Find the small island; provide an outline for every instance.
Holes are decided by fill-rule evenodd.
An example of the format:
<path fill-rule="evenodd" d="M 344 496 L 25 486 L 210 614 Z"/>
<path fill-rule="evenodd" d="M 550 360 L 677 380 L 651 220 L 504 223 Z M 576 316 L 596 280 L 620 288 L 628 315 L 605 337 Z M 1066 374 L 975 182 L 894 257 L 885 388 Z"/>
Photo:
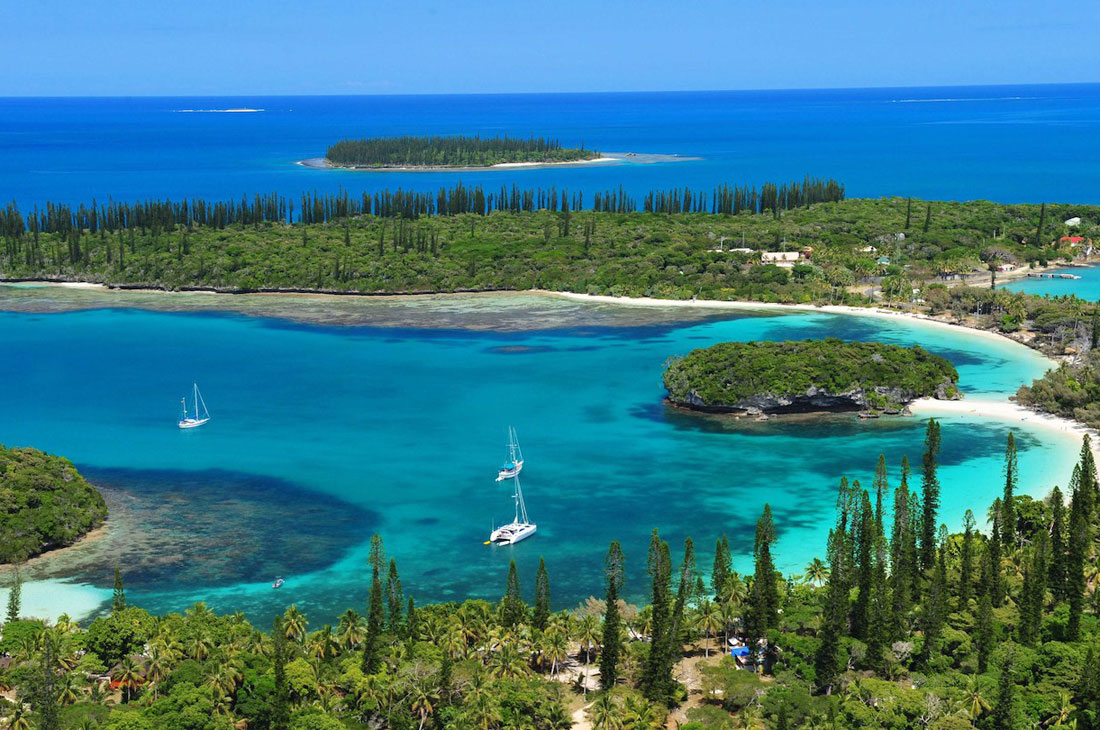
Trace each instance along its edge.
<path fill-rule="evenodd" d="M 487 168 L 503 166 L 530 166 L 587 162 L 602 159 L 598 151 L 585 149 L 583 144 L 578 148 L 565 148 L 556 139 L 538 138 L 461 136 L 413 136 L 346 139 L 331 145 L 327 150 L 324 161 L 328 167 L 370 170 L 425 170 Z"/>
<path fill-rule="evenodd" d="M 958 374 L 950 362 L 919 347 L 904 347 L 874 342 L 847 342 L 831 338 L 823 340 L 768 342 L 730 342 L 692 351 L 686 356 L 668 361 L 663 377 L 670 404 L 709 413 L 772 414 L 830 412 L 897 413 L 916 398 L 959 399 Z"/>
<path fill-rule="evenodd" d="M 0 564 L 21 562 L 49 550 L 69 546 L 105 521 L 107 508 L 102 495 L 80 475 L 70 461 L 32 448 L 7 448 L 0 444 Z"/>

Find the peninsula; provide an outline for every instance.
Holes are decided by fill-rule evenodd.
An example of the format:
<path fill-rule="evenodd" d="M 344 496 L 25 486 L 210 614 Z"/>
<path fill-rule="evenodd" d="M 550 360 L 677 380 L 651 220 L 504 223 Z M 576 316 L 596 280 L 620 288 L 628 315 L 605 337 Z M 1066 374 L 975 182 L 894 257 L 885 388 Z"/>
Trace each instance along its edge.
<path fill-rule="evenodd" d="M 7 448 L 0 444 L 0 519 L 0 564 L 20 562 L 50 550 L 70 545 L 104 522 L 107 515 L 107 507 L 100 493 L 80 475 L 70 461 L 32 448 Z"/>
<path fill-rule="evenodd" d="M 761 414 L 858 411 L 896 413 L 917 398 L 959 399 L 957 385 L 958 373 L 948 360 L 917 347 L 904 347 L 873 342 L 848 342 L 830 338 L 822 340 L 767 342 L 729 342 L 698 349 L 681 358 L 669 360 L 663 376 L 670 403 L 703 412 Z"/>
<path fill-rule="evenodd" d="M 460 136 L 402 136 L 342 140 L 329 147 L 323 160 L 324 166 L 352 169 L 387 170 L 487 169 L 494 167 L 575 163 L 601 159 L 600 152 L 585 149 L 583 144 L 578 148 L 564 148 L 557 139 L 539 138 Z"/>

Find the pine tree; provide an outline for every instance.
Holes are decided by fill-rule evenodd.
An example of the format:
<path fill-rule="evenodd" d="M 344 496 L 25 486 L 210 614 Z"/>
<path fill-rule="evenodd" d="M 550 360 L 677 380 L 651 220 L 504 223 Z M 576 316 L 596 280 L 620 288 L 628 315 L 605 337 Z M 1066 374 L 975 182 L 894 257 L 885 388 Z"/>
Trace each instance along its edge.
<path fill-rule="evenodd" d="M 1085 587 L 1084 568 L 1088 546 L 1089 490 L 1086 479 L 1082 477 L 1083 470 L 1079 464 L 1075 469 L 1071 481 L 1071 501 L 1067 542 L 1065 592 L 1069 607 L 1069 616 L 1067 626 L 1067 638 L 1071 641 L 1077 641 L 1079 634 Z"/>
<path fill-rule="evenodd" d="M 891 630 L 890 602 L 887 592 L 887 546 L 885 538 L 881 535 L 876 538 L 875 561 L 872 584 L 873 588 L 867 644 L 866 663 L 871 667 L 877 669 L 882 666 L 885 649 L 889 642 Z"/>
<path fill-rule="evenodd" d="M 395 560 L 391 557 L 385 588 L 385 596 L 387 605 L 388 625 L 388 631 L 397 636 L 401 633 L 402 611 L 404 600 L 402 587 Z"/>
<path fill-rule="evenodd" d="M 923 641 L 921 651 L 916 662 L 920 667 L 929 668 L 932 658 L 939 652 L 938 644 L 944 620 L 947 613 L 946 608 L 948 593 L 946 563 L 946 554 L 948 549 L 946 526 L 941 526 L 939 533 L 939 546 L 935 564 L 922 607 L 921 623 L 923 630 Z"/>
<path fill-rule="evenodd" d="M 840 655 L 840 641 L 844 633 L 848 599 L 848 586 L 844 577 L 848 572 L 844 562 L 846 551 L 843 524 L 839 518 L 837 528 L 830 531 L 828 540 L 829 548 L 830 573 L 826 586 L 826 593 L 822 626 L 819 633 L 821 641 L 815 654 L 814 663 L 817 689 L 826 694 L 831 694 L 843 666 Z"/>
<path fill-rule="evenodd" d="M 416 610 L 414 598 L 410 595 L 407 603 L 405 627 L 405 634 L 410 643 L 410 645 L 418 639 L 419 633 L 419 629 L 418 616 Z"/>
<path fill-rule="evenodd" d="M 521 589 L 515 561 L 513 558 L 510 562 L 506 586 L 506 591 L 501 604 L 501 623 L 505 626 L 513 628 L 525 622 L 526 618 L 526 607 L 522 599 Z"/>
<path fill-rule="evenodd" d="M 361 667 L 364 674 L 373 674 L 378 670 L 380 663 L 380 638 L 385 624 L 384 615 L 383 590 L 381 576 L 381 572 L 384 561 L 384 550 L 381 537 L 376 533 L 372 536 L 369 561 L 371 567 L 372 579 L 369 597 L 366 634 L 363 643 Z"/>
<path fill-rule="evenodd" d="M 1066 560 L 1065 527 L 1065 513 L 1064 498 L 1060 489 L 1056 486 L 1052 491 L 1049 500 L 1051 508 L 1050 549 L 1050 556 L 1048 576 L 1048 582 L 1055 601 L 1059 602 L 1065 598 Z"/>
<path fill-rule="evenodd" d="M 115 570 L 112 608 L 112 612 L 116 613 L 122 611 L 126 608 L 126 602 L 123 581 L 119 566 L 116 562 Z"/>
<path fill-rule="evenodd" d="M 1016 718 L 1015 706 L 1015 681 L 1014 652 L 1011 645 L 1006 652 L 1001 670 L 996 700 L 993 704 L 992 715 L 992 727 L 998 730 L 1017 730 L 1018 726 Z"/>
<path fill-rule="evenodd" d="M 1094 647 L 1090 645 L 1088 649 L 1081 676 L 1073 696 L 1073 703 L 1081 713 L 1078 727 L 1084 730 L 1095 730 L 1100 719 L 1100 659 L 1096 655 Z"/>
<path fill-rule="evenodd" d="M 977 654 L 978 672 L 984 674 L 988 668 L 988 661 L 994 646 L 993 607 L 988 594 L 983 594 L 979 600 L 974 642 Z"/>
<path fill-rule="evenodd" d="M 932 207 L 931 202 L 928 202 L 926 209 L 926 215 L 925 220 L 923 226 L 923 232 L 927 234 L 930 228 L 931 221 Z"/>
<path fill-rule="evenodd" d="M 1021 644 L 1032 646 L 1039 640 L 1045 596 L 1047 567 L 1045 560 L 1047 548 L 1047 532 L 1039 531 L 1035 543 L 1031 549 L 1031 561 L 1025 566 L 1023 582 L 1018 602 L 1018 636 Z"/>
<path fill-rule="evenodd" d="M 693 540 L 688 536 L 685 540 L 685 548 L 683 561 L 681 565 L 680 577 L 672 617 L 672 628 L 669 639 L 670 643 L 669 656 L 678 655 L 684 628 L 684 616 L 687 606 L 691 601 L 695 586 L 695 557 Z"/>
<path fill-rule="evenodd" d="M 624 568 L 624 557 L 619 543 L 615 541 L 610 544 L 605 563 L 605 571 L 607 583 L 606 602 L 600 657 L 600 677 L 601 689 L 606 691 L 612 689 L 617 682 L 619 674 L 619 662 L 623 651 L 621 618 L 618 602 Z"/>
<path fill-rule="evenodd" d="M 940 487 L 937 475 L 937 457 L 940 446 L 940 424 L 931 418 L 926 428 L 925 449 L 922 459 L 922 503 L 923 511 L 921 519 L 920 548 L 920 567 L 922 571 L 928 571 L 933 567 L 936 551 L 936 522 L 940 498 Z"/>
<path fill-rule="evenodd" d="M 994 608 L 1000 607 L 1004 599 L 1004 582 L 1002 562 L 1002 542 L 1000 538 L 1000 521 L 1001 517 L 1000 500 L 996 499 L 993 505 L 993 521 L 990 537 L 986 545 L 985 559 L 983 563 L 983 589 L 988 595 Z"/>
<path fill-rule="evenodd" d="M 852 607 L 850 623 L 852 637 L 866 641 L 869 635 L 870 613 L 874 575 L 874 552 L 877 539 L 874 518 L 868 494 L 864 489 L 860 495 L 861 501 L 854 520 L 855 564 L 857 595 Z"/>
<path fill-rule="evenodd" d="M 6 619 L 8 623 L 19 620 L 21 609 L 21 591 L 22 581 L 18 566 L 13 572 L 13 580 L 9 592 L 7 604 Z"/>
<path fill-rule="evenodd" d="M 909 197 L 907 201 L 906 216 L 904 229 L 909 231 L 911 224 L 912 202 L 912 197 Z"/>
<path fill-rule="evenodd" d="M 276 615 L 272 628 L 273 651 L 272 656 L 275 686 L 272 701 L 272 706 L 270 726 L 273 730 L 289 730 L 290 724 L 290 692 L 285 670 L 289 655 L 289 649 L 281 615 Z"/>
<path fill-rule="evenodd" d="M 536 577 L 534 604 L 533 625 L 540 630 L 545 630 L 549 620 L 551 611 L 550 592 L 550 583 L 544 560 L 541 556 Z"/>
<path fill-rule="evenodd" d="M 873 482 L 873 487 L 875 498 L 874 520 L 876 529 L 876 534 L 880 536 L 884 535 L 884 520 L 883 516 L 884 502 L 889 489 L 888 479 L 885 458 L 883 454 L 880 453 Z"/>
<path fill-rule="evenodd" d="M 669 686 L 672 680 L 665 672 L 671 665 L 665 654 L 668 647 L 668 634 L 671 628 L 670 584 L 671 570 L 669 552 L 667 543 L 660 539 L 658 532 L 654 528 L 651 538 L 647 562 L 647 571 L 651 577 L 651 631 L 649 648 L 642 671 L 640 686 L 644 696 L 649 700 L 655 702 L 666 703 L 669 697 Z"/>
<path fill-rule="evenodd" d="M 754 550 L 755 565 L 753 589 L 753 609 L 762 638 L 767 629 L 778 628 L 779 595 L 776 580 L 776 571 L 771 552 L 771 546 L 776 538 L 775 526 L 769 504 L 766 503 L 761 517 L 757 523 Z"/>
<path fill-rule="evenodd" d="M 891 570 L 890 579 L 891 601 L 890 636 L 896 640 L 901 639 L 907 632 L 908 616 L 913 604 L 911 600 L 916 558 L 910 511 L 908 479 L 908 459 L 902 458 L 902 479 L 894 494 L 893 523 L 890 546 L 891 556 Z"/>
<path fill-rule="evenodd" d="M 1045 202 L 1041 204 L 1040 217 L 1035 236 L 1034 246 L 1039 247 L 1043 246 L 1042 241 L 1043 230 L 1045 226 L 1046 210 Z"/>
<path fill-rule="evenodd" d="M 34 662 L 34 669 L 28 680 L 26 688 L 26 698 L 35 711 L 38 721 L 35 727 L 39 730 L 61 730 L 61 690 L 57 668 L 60 652 L 60 636 L 54 631 L 47 629 L 42 632 L 38 641 L 38 661 Z"/>
<path fill-rule="evenodd" d="M 1016 521 L 1014 495 L 1014 491 L 1017 484 L 1017 450 L 1014 435 L 1009 432 L 1006 448 L 1004 470 L 1005 480 L 1004 491 L 1001 502 L 1002 515 L 1001 522 L 1001 538 L 1006 547 L 1014 545 L 1016 541 Z"/>
<path fill-rule="evenodd" d="M 974 556 L 974 530 L 976 522 L 972 511 L 968 509 L 964 516 L 964 530 L 960 548 L 959 578 L 958 591 L 957 589 L 959 610 L 964 610 L 973 593 L 973 585 L 972 581 Z"/>
<path fill-rule="evenodd" d="M 715 555 L 711 578 L 711 587 L 716 601 L 723 600 L 725 593 L 725 585 L 731 571 L 731 556 L 727 539 L 724 534 L 716 543 Z"/>

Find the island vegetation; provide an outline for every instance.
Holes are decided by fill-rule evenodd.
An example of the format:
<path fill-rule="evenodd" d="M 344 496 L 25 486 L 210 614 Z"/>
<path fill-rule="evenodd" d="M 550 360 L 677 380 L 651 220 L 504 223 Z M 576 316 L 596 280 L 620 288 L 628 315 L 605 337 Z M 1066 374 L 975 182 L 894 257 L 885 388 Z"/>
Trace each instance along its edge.
<path fill-rule="evenodd" d="M 874 342 L 845 342 L 832 337 L 823 340 L 728 342 L 694 350 L 684 357 L 672 358 L 666 365 L 663 378 L 670 403 L 699 411 L 765 414 L 825 411 L 900 412 L 908 403 L 920 397 L 958 398 L 958 373 L 950 362 L 919 347 L 904 347 Z"/>
<path fill-rule="evenodd" d="M 584 149 L 583 143 L 579 148 L 565 148 L 555 139 L 529 137 L 525 138 L 502 136 L 488 137 L 460 136 L 411 136 L 346 139 L 331 145 L 327 150 L 325 158 L 333 166 L 360 168 L 414 168 L 483 167 L 511 163 L 555 163 L 574 162 L 600 158 L 599 152 Z"/>
<path fill-rule="evenodd" d="M 0 563 L 18 563 L 49 550 L 70 545 L 102 523 L 107 515 L 107 507 L 100 493 L 82 477 L 69 460 L 29 448 L 7 448 L 0 444 Z"/>
<path fill-rule="evenodd" d="M 822 554 L 799 575 L 782 576 L 773 559 L 785 531 L 766 506 L 754 530 L 751 571 L 737 572 L 726 536 L 716 538 L 713 561 L 700 557 L 690 537 L 676 555 L 655 530 L 646 556 L 625 556 L 617 542 L 607 550 L 604 586 L 592 586 L 594 597 L 569 611 L 552 609 L 551 566 L 540 565 L 529 604 L 513 562 L 500 600 L 417 606 L 377 535 L 372 543 L 364 585 L 365 611 L 348 609 L 334 622 L 315 626 L 301 609 L 291 605 L 262 633 L 239 614 L 217 615 L 202 604 L 160 618 L 129 604 L 119 576 L 110 612 L 81 627 L 63 617 L 53 625 L 22 617 L 17 597 L 10 602 L 0 641 L 0 710 L 9 728 L 101 727 L 113 730 L 229 730 L 234 727 L 286 730 L 469 728 L 563 730 L 584 719 L 596 730 L 656 730 L 674 723 L 687 730 L 879 727 L 1008 730 L 1033 727 L 1096 728 L 1100 722 L 1100 587 L 1096 577 L 1100 487 L 1087 437 L 1069 483 L 1039 500 L 1022 494 L 1014 439 L 1009 435 L 1004 457 L 1003 494 L 988 510 L 968 511 L 953 533 L 940 520 L 939 423 L 931 420 L 915 474 L 904 456 L 880 457 L 870 486 L 841 479 L 834 525 Z M 648 606 L 625 604 L 624 565 L 628 559 L 648 563 Z"/>

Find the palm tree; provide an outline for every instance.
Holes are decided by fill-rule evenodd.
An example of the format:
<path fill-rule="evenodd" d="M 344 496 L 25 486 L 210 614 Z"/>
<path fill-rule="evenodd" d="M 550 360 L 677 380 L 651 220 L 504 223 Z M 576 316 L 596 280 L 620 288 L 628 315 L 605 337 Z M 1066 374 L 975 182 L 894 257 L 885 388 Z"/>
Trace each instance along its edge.
<path fill-rule="evenodd" d="M 26 714 L 21 703 L 15 707 L 13 713 L 9 716 L 7 726 L 8 730 L 30 730 L 31 726 Z"/>
<path fill-rule="evenodd" d="M 285 613 L 283 618 L 286 637 L 296 642 L 300 641 L 304 638 L 308 624 L 308 619 L 295 605 L 291 605 Z"/>
<path fill-rule="evenodd" d="M 413 685 L 412 692 L 412 698 L 410 704 L 410 708 L 419 719 L 419 723 L 418 730 L 422 730 L 426 722 L 428 717 L 434 713 L 433 697 L 420 683 Z"/>
<path fill-rule="evenodd" d="M 557 629 L 552 629 L 545 632 L 542 654 L 544 660 L 549 662 L 551 666 L 551 675 L 556 676 L 558 665 L 568 658 L 568 638 L 563 630 Z"/>
<path fill-rule="evenodd" d="M 341 647 L 347 650 L 353 650 L 358 647 L 365 637 L 366 633 L 364 624 L 362 618 L 354 609 L 349 609 L 340 616 L 337 632 Z"/>
<path fill-rule="evenodd" d="M 724 647 L 728 647 L 730 636 L 730 628 L 735 625 L 739 617 L 739 609 L 738 605 L 731 602 L 724 602 L 718 606 L 718 618 L 721 624 L 725 641 Z"/>
<path fill-rule="evenodd" d="M 226 659 L 219 663 L 210 676 L 207 683 L 218 697 L 231 697 L 236 691 L 238 685 L 243 677 L 238 660 L 234 659 Z"/>
<path fill-rule="evenodd" d="M 819 587 L 829 578 L 829 570 L 826 564 L 819 558 L 816 557 L 806 565 L 805 576 L 807 581 Z"/>
<path fill-rule="evenodd" d="M 965 693 L 965 698 L 969 708 L 968 714 L 972 721 L 977 719 L 992 707 L 985 695 L 986 688 L 986 683 L 983 677 L 979 675 L 972 675 L 968 677 Z"/>
<path fill-rule="evenodd" d="M 656 730 L 664 727 L 664 716 L 656 709 L 655 705 L 636 695 L 628 695 L 624 704 L 624 725 L 637 730 Z"/>
<path fill-rule="evenodd" d="M 714 602 L 709 600 L 704 600 L 698 610 L 698 625 L 704 634 L 705 642 L 705 657 L 709 659 L 710 638 L 712 634 L 717 633 L 717 629 L 720 621 L 720 616 L 719 611 Z"/>
<path fill-rule="evenodd" d="M 501 646 L 500 650 L 492 654 L 488 664 L 494 677 L 505 679 L 521 677 L 527 673 L 528 669 L 527 664 L 523 657 L 512 644 L 506 643 Z"/>
<path fill-rule="evenodd" d="M 597 698 L 589 708 L 587 713 L 594 730 L 619 730 L 623 724 L 618 705 L 610 694 L 604 693 Z"/>
<path fill-rule="evenodd" d="M 1066 726 L 1070 721 L 1070 717 L 1077 708 L 1071 703 L 1072 697 L 1068 692 L 1060 692 L 1060 705 L 1055 711 L 1043 724 L 1046 726 Z"/>
<path fill-rule="evenodd" d="M 490 730 L 491 727 L 495 727 L 500 723 L 504 721 L 500 710 L 496 703 L 486 695 L 481 695 L 476 699 L 472 700 L 470 704 L 469 714 L 471 719 L 475 721 L 482 730 Z"/>
<path fill-rule="evenodd" d="M 585 615 L 579 623 L 576 638 L 580 643 L 581 647 L 585 654 L 585 662 L 587 666 L 591 661 L 591 650 L 599 648 L 599 641 L 602 636 L 602 628 L 598 617 L 594 615 Z"/>
<path fill-rule="evenodd" d="M 80 693 L 71 674 L 65 674 L 61 681 L 59 699 L 63 705 L 68 705 L 73 704 L 80 699 Z"/>
<path fill-rule="evenodd" d="M 205 660 L 210 654 L 213 648 L 213 642 L 205 631 L 201 631 L 193 636 L 188 646 L 188 653 L 190 657 L 200 662 Z"/>
<path fill-rule="evenodd" d="M 124 702 L 128 702 L 132 700 L 134 692 L 140 687 L 144 680 L 138 667 L 131 656 L 126 656 L 119 667 L 114 671 L 113 678 L 119 685 L 123 692 L 123 698 Z"/>
<path fill-rule="evenodd" d="M 321 631 L 314 634 L 309 643 L 309 654 L 316 659 L 323 662 L 335 657 L 339 652 L 339 645 L 336 638 L 333 634 L 331 625 L 326 624 Z"/>
<path fill-rule="evenodd" d="M 439 640 L 439 645 L 442 650 L 447 653 L 450 658 L 454 659 L 466 653 L 467 645 L 461 623 L 457 620 L 452 620 L 448 625 Z"/>

